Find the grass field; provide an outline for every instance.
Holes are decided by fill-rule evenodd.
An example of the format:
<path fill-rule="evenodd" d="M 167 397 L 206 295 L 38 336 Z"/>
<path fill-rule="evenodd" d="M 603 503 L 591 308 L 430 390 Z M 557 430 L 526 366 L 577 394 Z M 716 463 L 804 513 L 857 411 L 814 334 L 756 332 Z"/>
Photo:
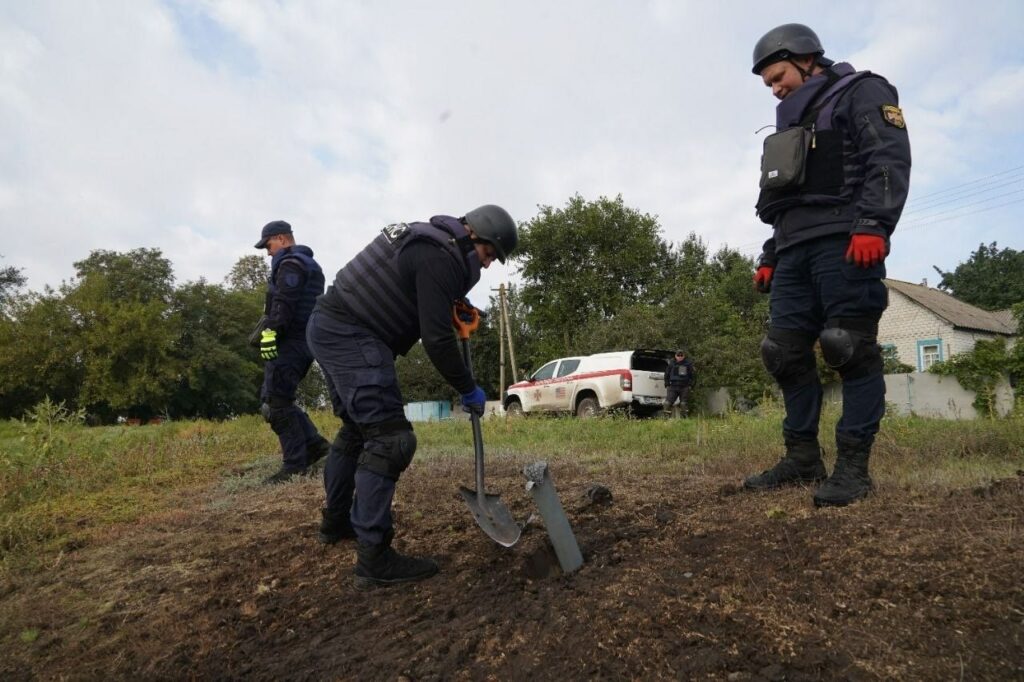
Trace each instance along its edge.
<path fill-rule="evenodd" d="M 876 492 L 865 501 L 840 509 L 814 509 L 809 486 L 745 495 L 736 484 L 773 463 L 781 452 L 781 411 L 770 404 L 755 415 L 669 420 L 536 418 L 486 420 L 487 489 L 500 495 L 524 532 L 514 548 L 500 547 L 480 532 L 456 488 L 474 483 L 471 432 L 465 420 L 416 425 L 420 450 L 402 479 L 393 505 L 398 551 L 436 558 L 442 570 L 432 580 L 366 593 L 352 587 L 355 543 L 321 544 L 316 537 L 324 494 L 319 476 L 268 487 L 260 482 L 280 464 L 275 437 L 258 416 L 221 423 L 181 422 L 149 426 L 85 428 L 72 416 L 50 409 L 38 421 L 0 423 L 0 679 L 790 679 L 1021 679 L 1024 674 L 1024 541 L 1024 419 L 954 422 L 907 418 L 886 418 L 871 462 Z M 525 464 L 546 459 L 585 561 L 577 571 L 563 575 L 520 472 Z M 327 436 L 338 428 L 334 416 L 319 412 L 313 420 Z M 835 460 L 831 437 L 822 437 L 828 467 Z M 601 503 L 588 494 L 597 483 L 610 493 Z M 821 432 L 830 434 L 837 416 L 831 406 Z"/>
<path fill-rule="evenodd" d="M 175 504 L 179 491 L 221 481 L 226 488 L 252 487 L 277 465 L 276 439 L 260 417 L 248 416 L 225 422 L 175 422 L 146 426 L 85 427 L 57 414 L 36 421 L 0 423 L 0 548 L 1 570 L 30 565 L 114 524 L 130 523 Z M 739 477 L 773 461 L 781 449 L 779 431 L 782 412 L 770 404 L 757 414 L 680 420 L 635 420 L 613 417 L 584 421 L 572 418 L 493 419 L 484 422 L 486 450 L 496 457 L 515 452 L 554 461 L 564 458 L 596 468 L 676 471 Z M 898 487 L 964 488 L 1003 478 L 1024 467 L 1024 419 L 957 421 L 886 417 L 875 447 L 873 474 Z M 463 421 L 416 424 L 419 446 L 417 461 L 420 467 L 436 456 L 472 456 L 469 426 Z M 311 415 L 321 432 L 330 436 L 337 428 L 337 419 L 327 412 Z M 831 434 L 837 414 L 827 410 L 821 433 Z M 832 450 L 830 435 L 821 437 L 826 450 Z"/>

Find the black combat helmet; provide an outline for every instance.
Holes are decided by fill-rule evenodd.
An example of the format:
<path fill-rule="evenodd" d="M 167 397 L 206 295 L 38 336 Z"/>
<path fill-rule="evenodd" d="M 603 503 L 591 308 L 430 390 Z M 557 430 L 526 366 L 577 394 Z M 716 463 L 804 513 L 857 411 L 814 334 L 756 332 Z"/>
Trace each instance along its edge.
<path fill-rule="evenodd" d="M 823 57 L 824 50 L 818 37 L 810 28 L 801 24 L 791 23 L 778 26 L 768 32 L 758 40 L 753 51 L 753 74 L 760 75 L 761 71 L 769 64 L 796 56 L 813 55 L 817 58 L 817 63 L 823 66 L 831 66 L 834 62 Z"/>
<path fill-rule="evenodd" d="M 498 205 L 488 204 L 472 210 L 465 215 L 464 220 L 473 230 L 478 238 L 489 243 L 494 246 L 499 261 L 504 264 L 506 260 L 516 249 L 518 240 L 517 229 L 516 225 L 510 214 Z"/>

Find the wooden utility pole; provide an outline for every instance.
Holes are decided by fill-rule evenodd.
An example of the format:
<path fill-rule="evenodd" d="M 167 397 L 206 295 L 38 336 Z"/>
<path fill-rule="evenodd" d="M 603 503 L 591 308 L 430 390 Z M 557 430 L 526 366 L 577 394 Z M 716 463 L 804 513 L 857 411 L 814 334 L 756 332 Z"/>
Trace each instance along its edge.
<path fill-rule="evenodd" d="M 502 283 L 497 290 L 499 294 L 499 315 L 500 369 L 500 380 L 502 394 L 507 387 L 505 383 L 505 345 L 507 342 L 512 372 L 512 383 L 518 383 L 518 374 L 512 337 L 512 329 L 509 320 L 507 303 L 504 283 Z"/>
<path fill-rule="evenodd" d="M 512 337 L 512 329 L 509 322 L 507 304 L 504 284 L 502 283 L 499 288 L 499 295 L 501 308 L 501 312 L 507 336 L 511 364 L 513 384 L 518 382 L 517 373 L 518 372 Z"/>
<path fill-rule="evenodd" d="M 499 313 L 499 360 L 500 364 L 499 379 L 499 385 L 500 399 L 504 400 L 504 392 L 506 387 L 505 380 L 505 344 L 504 339 L 505 331 L 504 316 Z M 499 289 L 499 297 L 502 294 L 504 285 L 502 283 Z"/>

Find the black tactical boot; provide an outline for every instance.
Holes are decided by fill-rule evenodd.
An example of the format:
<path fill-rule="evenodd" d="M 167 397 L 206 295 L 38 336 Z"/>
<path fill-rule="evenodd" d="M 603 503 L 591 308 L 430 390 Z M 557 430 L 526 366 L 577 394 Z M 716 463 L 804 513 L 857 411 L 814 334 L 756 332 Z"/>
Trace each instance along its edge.
<path fill-rule="evenodd" d="M 785 486 L 806 483 L 817 483 L 826 479 L 827 475 L 822 458 L 822 449 L 816 440 L 801 440 L 786 438 L 786 452 L 782 459 L 773 467 L 759 474 L 746 478 L 743 485 L 744 489 L 760 491 L 776 489 Z"/>
<path fill-rule="evenodd" d="M 430 559 L 401 555 L 391 548 L 391 542 L 393 538 L 393 531 L 389 530 L 381 544 L 373 545 L 358 543 L 357 554 L 357 563 L 355 567 L 353 583 L 356 589 L 363 590 L 426 579 L 436 574 L 439 569 L 438 565 Z"/>
<path fill-rule="evenodd" d="M 356 535 L 349 518 L 347 514 L 339 516 L 331 515 L 325 507 L 322 511 L 322 519 L 318 533 L 318 539 L 322 544 L 332 545 L 344 539 L 354 539 Z"/>
<path fill-rule="evenodd" d="M 871 442 L 865 442 L 837 435 L 837 461 L 832 475 L 814 493 L 813 500 L 816 507 L 829 506 L 845 506 L 868 495 L 874 487 L 868 472 L 868 462 L 870 454 Z"/>
<path fill-rule="evenodd" d="M 307 444 L 307 465 L 311 468 L 328 455 L 330 448 L 330 443 L 324 437 L 319 437 L 318 439 Z"/>
<path fill-rule="evenodd" d="M 306 474 L 308 470 L 306 469 L 287 469 L 283 467 L 272 475 L 266 478 L 261 482 L 265 485 L 274 485 L 284 483 Z"/>

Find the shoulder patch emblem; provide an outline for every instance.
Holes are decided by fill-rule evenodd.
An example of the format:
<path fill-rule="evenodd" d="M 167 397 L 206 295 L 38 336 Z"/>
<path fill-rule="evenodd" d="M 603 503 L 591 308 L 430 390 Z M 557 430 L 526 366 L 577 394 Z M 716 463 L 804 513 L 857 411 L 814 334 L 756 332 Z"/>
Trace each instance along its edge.
<path fill-rule="evenodd" d="M 881 110 L 882 116 L 886 123 L 890 125 L 904 130 L 906 126 L 902 110 L 898 107 L 893 105 L 882 105 Z"/>
<path fill-rule="evenodd" d="M 382 233 L 389 244 L 393 244 L 405 236 L 405 235 L 410 229 L 406 223 L 397 223 L 389 225 L 382 229 Z"/>

